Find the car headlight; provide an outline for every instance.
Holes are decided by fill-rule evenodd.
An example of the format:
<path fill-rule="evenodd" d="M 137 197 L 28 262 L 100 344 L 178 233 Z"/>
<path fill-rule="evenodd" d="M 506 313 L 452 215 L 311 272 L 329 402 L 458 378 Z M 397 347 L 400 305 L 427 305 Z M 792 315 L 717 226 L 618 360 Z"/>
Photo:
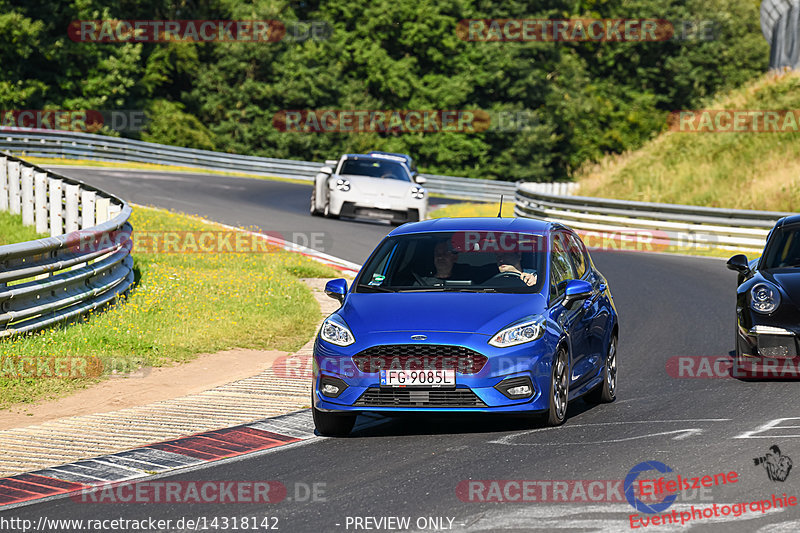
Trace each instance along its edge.
<path fill-rule="evenodd" d="M 423 199 L 425 194 L 425 192 L 424 188 L 415 186 L 411 188 L 411 194 L 413 198 L 418 199 Z"/>
<path fill-rule="evenodd" d="M 543 336 L 545 329 L 545 318 L 537 315 L 534 319 L 519 323 L 506 328 L 495 334 L 489 342 L 490 345 L 497 347 L 505 347 L 517 345 L 537 340 Z"/>
<path fill-rule="evenodd" d="M 350 183 L 347 179 L 338 178 L 335 185 L 339 191 L 346 192 L 350 190 Z"/>
<path fill-rule="evenodd" d="M 355 342 L 354 336 L 348 328 L 340 322 L 331 318 L 327 318 L 323 324 L 320 331 L 320 337 L 326 341 L 339 346 L 347 346 Z"/>
<path fill-rule="evenodd" d="M 771 284 L 765 283 L 758 283 L 750 291 L 751 300 L 750 305 L 751 309 L 757 312 L 767 314 L 771 313 L 777 309 L 780 304 L 780 293 L 777 287 Z"/>

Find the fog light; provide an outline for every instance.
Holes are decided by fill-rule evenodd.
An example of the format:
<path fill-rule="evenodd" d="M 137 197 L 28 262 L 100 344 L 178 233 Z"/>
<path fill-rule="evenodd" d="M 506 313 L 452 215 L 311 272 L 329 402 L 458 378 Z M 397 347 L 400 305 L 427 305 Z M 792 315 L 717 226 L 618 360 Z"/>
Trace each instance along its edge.
<path fill-rule="evenodd" d="M 523 386 L 518 386 L 507 389 L 508 394 L 512 396 L 521 396 L 525 397 L 531 395 L 532 391 L 531 387 L 527 385 L 521 385 Z"/>
<path fill-rule="evenodd" d="M 319 392 L 326 397 L 335 398 L 337 397 L 349 386 L 341 379 L 329 376 L 322 376 L 320 379 Z"/>
<path fill-rule="evenodd" d="M 336 386 L 331 384 L 326 384 L 321 388 L 322 393 L 328 396 L 337 396 L 339 392 L 339 387 Z"/>
<path fill-rule="evenodd" d="M 503 380 L 493 387 L 511 400 L 522 399 L 531 397 L 534 393 L 534 387 L 529 377 L 514 377 Z"/>

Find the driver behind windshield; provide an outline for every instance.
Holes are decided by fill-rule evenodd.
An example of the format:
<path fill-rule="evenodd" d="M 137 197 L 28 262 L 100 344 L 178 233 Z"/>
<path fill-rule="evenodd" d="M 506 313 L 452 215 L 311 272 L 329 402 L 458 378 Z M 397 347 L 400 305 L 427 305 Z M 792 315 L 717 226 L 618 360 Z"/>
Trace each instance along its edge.
<path fill-rule="evenodd" d="M 434 247 L 433 254 L 433 260 L 434 268 L 433 272 L 429 275 L 421 277 L 421 281 L 426 285 L 442 285 L 445 279 L 464 279 L 463 265 L 456 265 L 459 253 L 453 250 L 451 242 L 448 239 L 439 241 Z"/>
<path fill-rule="evenodd" d="M 532 270 L 527 271 L 522 269 L 522 260 L 520 252 L 500 252 L 496 254 L 498 270 L 501 274 L 506 273 L 519 275 L 520 278 L 526 285 L 531 286 L 535 285 L 538 277 L 536 272 Z"/>

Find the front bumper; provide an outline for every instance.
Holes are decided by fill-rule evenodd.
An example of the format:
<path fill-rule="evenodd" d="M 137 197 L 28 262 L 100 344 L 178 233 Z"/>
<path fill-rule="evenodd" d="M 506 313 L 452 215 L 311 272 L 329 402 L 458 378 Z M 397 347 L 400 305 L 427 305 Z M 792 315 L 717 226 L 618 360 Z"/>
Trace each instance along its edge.
<path fill-rule="evenodd" d="M 411 412 L 467 412 L 500 413 L 539 412 L 548 409 L 551 384 L 551 366 L 556 343 L 547 336 L 534 342 L 508 348 L 494 348 L 487 344 L 488 337 L 482 335 L 444 332 L 426 332 L 428 339 L 419 345 L 428 349 L 427 353 L 435 353 L 438 346 L 463 346 L 485 356 L 486 360 L 480 370 L 461 368 L 464 372 L 456 370 L 456 388 L 432 388 L 380 387 L 380 373 L 363 371 L 353 361 L 352 356 L 362 354 L 367 348 L 378 346 L 412 345 L 407 332 L 382 335 L 380 343 L 368 345 L 354 345 L 342 348 L 317 339 L 314 348 L 314 385 L 313 400 L 315 409 L 332 412 L 363 411 L 390 413 Z M 506 396 L 498 385 L 510 378 L 526 378 L 532 384 L 533 392 L 531 396 L 519 399 L 512 399 Z M 342 380 L 348 387 L 335 398 L 328 397 L 320 392 L 321 379 L 328 376 Z M 391 367 L 415 369 L 439 367 L 435 356 L 424 361 L 426 366 L 410 368 L 405 362 Z M 444 362 L 445 368 L 457 366 Z"/>
<path fill-rule="evenodd" d="M 345 196 L 346 193 L 332 193 L 330 199 L 330 212 L 339 216 L 357 218 L 363 217 L 390 221 L 396 223 L 414 222 L 424 220 L 427 215 L 427 199 L 417 200 L 380 199 L 349 197 Z"/>
<path fill-rule="evenodd" d="M 739 357 L 737 364 L 739 374 L 755 377 L 778 377 L 785 376 L 800 377 L 800 327 L 793 324 L 784 324 L 762 318 L 757 323 L 749 322 L 749 327 L 745 327 L 741 320 L 737 322 L 737 338 Z"/>

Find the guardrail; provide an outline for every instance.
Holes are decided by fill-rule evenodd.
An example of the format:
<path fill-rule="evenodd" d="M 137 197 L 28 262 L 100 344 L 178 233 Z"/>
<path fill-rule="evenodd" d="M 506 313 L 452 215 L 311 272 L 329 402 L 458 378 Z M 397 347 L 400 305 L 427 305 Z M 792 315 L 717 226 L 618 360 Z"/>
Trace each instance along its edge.
<path fill-rule="evenodd" d="M 12 156 L 0 154 L 0 210 L 22 215 L 23 224 L 36 227 L 36 231 L 51 236 L 33 241 L 0 246 L 0 338 L 34 331 L 68 320 L 76 320 L 87 313 L 111 302 L 130 288 L 134 281 L 130 236 L 132 229 L 129 223 L 131 208 L 123 200 L 85 183 L 43 169 Z"/>
<path fill-rule="evenodd" d="M 55 157 L 71 159 L 83 159 L 114 162 L 138 162 L 182 166 L 201 169 L 244 172 L 256 175 L 272 176 L 311 181 L 324 163 L 238 155 L 211 151 L 177 147 L 128 139 L 76 132 L 48 130 L 2 128 L 0 132 L 0 150 L 35 157 Z M 425 174 L 420 174 L 428 180 L 425 185 L 429 192 L 455 198 L 490 201 L 498 201 L 501 194 L 511 197 L 516 189 L 516 183 L 499 181 Z M 572 193 L 576 187 L 575 183 L 538 183 L 534 185 L 541 192 L 564 195 Z"/>
<path fill-rule="evenodd" d="M 539 218 L 564 223 L 581 232 L 604 234 L 626 232 L 628 236 L 647 235 L 648 243 L 664 246 L 677 246 L 689 249 L 715 248 L 761 252 L 769 231 L 778 219 L 794 213 L 726 209 L 670 204 L 639 202 L 575 196 L 563 197 L 541 193 L 529 184 L 520 184 L 515 194 L 515 215 L 522 217 Z"/>

